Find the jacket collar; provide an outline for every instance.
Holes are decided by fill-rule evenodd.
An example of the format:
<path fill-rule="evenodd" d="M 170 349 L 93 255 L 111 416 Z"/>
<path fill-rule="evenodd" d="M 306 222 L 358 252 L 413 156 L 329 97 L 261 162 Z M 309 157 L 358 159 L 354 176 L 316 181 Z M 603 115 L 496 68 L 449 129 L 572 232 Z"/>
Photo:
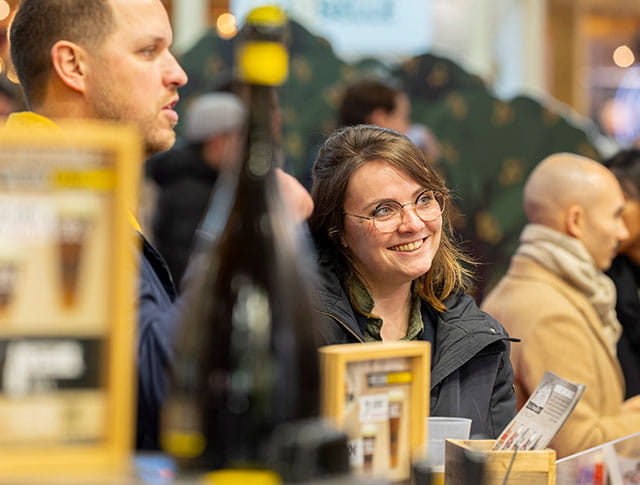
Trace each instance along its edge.
<path fill-rule="evenodd" d="M 423 318 L 428 317 L 435 327 L 436 343 L 431 372 L 431 386 L 437 385 L 454 370 L 465 364 L 480 352 L 496 344 L 503 350 L 506 341 L 518 341 L 518 339 L 509 338 L 500 324 L 479 309 L 471 297 L 463 294 L 454 294 L 445 299 L 447 310 L 441 313 L 434 311 L 425 300 L 422 305 Z M 321 312 L 330 316 L 359 341 L 364 342 L 365 338 L 357 322 L 347 295 L 338 278 L 328 266 L 323 264 L 320 269 L 323 275 L 323 286 L 320 291 Z"/>

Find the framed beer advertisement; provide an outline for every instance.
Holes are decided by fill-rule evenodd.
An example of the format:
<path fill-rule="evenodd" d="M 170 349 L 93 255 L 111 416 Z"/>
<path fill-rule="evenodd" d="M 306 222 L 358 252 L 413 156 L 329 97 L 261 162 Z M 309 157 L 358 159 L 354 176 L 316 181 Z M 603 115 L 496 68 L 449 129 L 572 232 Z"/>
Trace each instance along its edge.
<path fill-rule="evenodd" d="M 10 476 L 37 474 L 49 477 L 57 474 L 114 472 L 125 471 L 130 460 L 134 425 L 133 414 L 136 256 L 130 211 L 134 209 L 142 157 L 138 136 L 131 128 L 87 121 L 82 124 L 0 129 L 0 305 L 0 480 Z"/>
<path fill-rule="evenodd" d="M 412 457 L 425 443 L 425 425 L 429 404 L 430 360 L 430 344 L 426 342 L 395 342 L 337 345 L 320 348 L 321 376 L 322 384 L 321 407 L 323 416 L 330 418 L 338 428 L 344 430 L 349 437 L 349 454 L 352 471 L 363 477 L 383 478 L 394 482 L 409 480 Z"/>

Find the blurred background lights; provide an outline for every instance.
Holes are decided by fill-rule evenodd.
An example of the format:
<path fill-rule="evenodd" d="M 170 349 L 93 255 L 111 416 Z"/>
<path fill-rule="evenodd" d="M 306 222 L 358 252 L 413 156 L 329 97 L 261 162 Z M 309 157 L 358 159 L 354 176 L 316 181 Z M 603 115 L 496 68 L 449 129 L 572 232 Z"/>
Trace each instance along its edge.
<path fill-rule="evenodd" d="M 614 62 L 618 67 L 625 68 L 631 66 L 635 62 L 635 58 L 632 50 L 626 45 L 621 45 L 614 50 L 613 57 Z"/>
<path fill-rule="evenodd" d="M 5 19 L 9 16 L 11 8 L 10 7 L 9 3 L 5 0 L 0 0 L 0 20 L 4 20 Z"/>
<path fill-rule="evenodd" d="M 216 29 L 219 36 L 225 39 L 233 38 L 237 33 L 237 24 L 236 17 L 230 13 L 224 13 L 219 15 L 216 21 Z"/>

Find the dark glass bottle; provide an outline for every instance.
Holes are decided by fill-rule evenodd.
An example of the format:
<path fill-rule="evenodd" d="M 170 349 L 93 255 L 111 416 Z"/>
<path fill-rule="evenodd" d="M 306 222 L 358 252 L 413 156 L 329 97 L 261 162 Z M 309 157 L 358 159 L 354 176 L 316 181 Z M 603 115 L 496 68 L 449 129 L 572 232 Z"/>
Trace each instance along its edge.
<path fill-rule="evenodd" d="M 238 174 L 234 200 L 224 231 L 206 259 L 197 289 L 193 293 L 179 333 L 169 396 L 163 411 L 162 443 L 164 448 L 177 459 L 181 468 L 200 471 L 227 468 L 269 468 L 269 447 L 274 431 L 281 425 L 317 417 L 319 410 L 319 375 L 316 337 L 309 290 L 304 278 L 295 230 L 282 205 L 274 172 L 275 148 L 272 141 L 271 124 L 274 94 L 272 86 L 250 83 L 248 87 L 249 118 L 244 159 Z"/>

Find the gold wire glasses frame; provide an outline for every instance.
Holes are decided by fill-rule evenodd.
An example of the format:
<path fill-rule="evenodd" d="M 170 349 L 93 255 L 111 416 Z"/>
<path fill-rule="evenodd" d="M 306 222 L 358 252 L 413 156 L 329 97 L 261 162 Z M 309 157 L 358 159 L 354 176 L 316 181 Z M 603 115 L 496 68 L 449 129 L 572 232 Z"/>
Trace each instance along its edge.
<path fill-rule="evenodd" d="M 394 200 L 385 201 L 379 204 L 373 211 L 371 216 L 366 216 L 345 212 L 343 214 L 371 221 L 379 232 L 387 233 L 394 232 L 404 222 L 405 212 L 405 207 L 413 206 L 416 214 L 423 222 L 430 222 L 438 218 L 444 210 L 445 205 L 446 193 L 443 191 L 435 189 L 428 189 L 421 192 L 413 203 L 408 203 L 402 204 Z"/>

